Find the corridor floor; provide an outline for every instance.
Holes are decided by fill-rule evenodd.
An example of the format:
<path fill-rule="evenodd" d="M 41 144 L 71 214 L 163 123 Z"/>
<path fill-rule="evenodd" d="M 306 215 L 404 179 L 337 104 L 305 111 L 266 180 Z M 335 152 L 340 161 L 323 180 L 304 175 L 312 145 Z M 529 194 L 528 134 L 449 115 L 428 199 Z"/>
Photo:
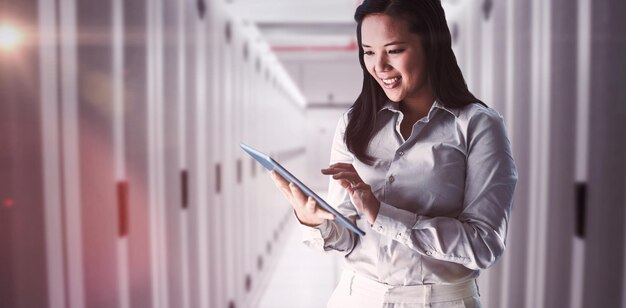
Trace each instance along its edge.
<path fill-rule="evenodd" d="M 335 286 L 339 276 L 340 261 L 338 256 L 314 251 L 301 243 L 302 232 L 294 221 L 287 229 L 290 233 L 279 260 L 275 266 L 275 270 L 257 307 L 262 308 L 319 308 L 324 307 Z"/>

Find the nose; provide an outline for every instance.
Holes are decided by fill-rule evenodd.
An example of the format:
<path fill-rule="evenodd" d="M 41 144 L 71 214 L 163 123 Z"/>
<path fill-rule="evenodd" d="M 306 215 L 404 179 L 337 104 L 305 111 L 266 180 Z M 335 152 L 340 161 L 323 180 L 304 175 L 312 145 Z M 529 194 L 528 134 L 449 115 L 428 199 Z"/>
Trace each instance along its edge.
<path fill-rule="evenodd" d="M 375 64 L 375 68 L 374 66 L 376 72 L 381 72 L 388 71 L 391 67 L 388 61 L 387 57 L 385 53 L 380 54 L 382 55 L 377 56 Z"/>

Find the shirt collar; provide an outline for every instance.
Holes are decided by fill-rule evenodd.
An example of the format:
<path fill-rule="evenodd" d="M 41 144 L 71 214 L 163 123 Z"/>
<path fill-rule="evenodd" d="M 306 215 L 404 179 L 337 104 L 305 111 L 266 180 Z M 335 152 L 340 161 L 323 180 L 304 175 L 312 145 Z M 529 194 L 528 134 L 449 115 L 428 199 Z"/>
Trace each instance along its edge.
<path fill-rule="evenodd" d="M 459 116 L 459 110 L 456 108 L 449 108 L 440 103 L 438 100 L 436 100 L 431 108 L 437 108 L 442 109 L 448 112 L 454 116 L 457 117 Z"/>
<path fill-rule="evenodd" d="M 398 102 L 394 102 L 390 100 L 387 100 L 385 104 L 383 106 L 379 111 L 379 112 L 385 110 L 396 111 L 400 111 L 399 104 Z"/>
<path fill-rule="evenodd" d="M 435 109 L 435 108 L 444 110 L 448 112 L 454 116 L 457 117 L 459 116 L 459 111 L 455 108 L 450 108 L 446 107 L 437 100 L 435 100 L 428 113 L 428 114 L 427 118 L 430 119 L 432 114 Z M 395 112 L 400 112 L 400 103 L 398 102 L 394 102 L 390 100 L 387 100 L 387 101 L 380 110 L 379 112 L 383 110 L 389 110 Z"/>

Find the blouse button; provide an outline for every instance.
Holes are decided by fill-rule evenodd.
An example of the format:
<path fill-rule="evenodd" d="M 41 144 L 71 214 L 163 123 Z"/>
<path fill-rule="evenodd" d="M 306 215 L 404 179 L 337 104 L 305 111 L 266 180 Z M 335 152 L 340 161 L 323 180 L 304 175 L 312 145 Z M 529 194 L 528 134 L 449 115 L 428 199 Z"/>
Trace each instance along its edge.
<path fill-rule="evenodd" d="M 430 256 L 431 254 L 432 256 L 432 252 L 430 251 L 426 251 L 426 254 Z"/>
<path fill-rule="evenodd" d="M 404 154 L 403 150 L 402 152 L 401 150 L 398 154 L 401 156 L 405 155 Z"/>
<path fill-rule="evenodd" d="M 388 181 L 390 182 L 388 183 L 393 183 L 395 179 L 394 178 L 393 176 L 389 176 Z"/>

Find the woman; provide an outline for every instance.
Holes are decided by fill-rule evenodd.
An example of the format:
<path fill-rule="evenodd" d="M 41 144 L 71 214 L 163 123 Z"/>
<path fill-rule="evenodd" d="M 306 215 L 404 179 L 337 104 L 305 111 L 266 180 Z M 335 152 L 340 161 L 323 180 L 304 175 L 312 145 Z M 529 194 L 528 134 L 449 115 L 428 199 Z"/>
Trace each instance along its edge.
<path fill-rule="evenodd" d="M 273 172 L 273 179 L 294 208 L 296 216 L 306 230 L 305 244 L 328 251 L 338 251 L 345 255 L 344 273 L 327 307 L 480 307 L 479 295 L 475 279 L 481 270 L 490 267 L 504 251 L 507 228 L 517 175 L 502 117 L 474 97 L 468 90 L 451 48 L 451 39 L 440 0 L 365 0 L 356 10 L 359 59 L 364 75 L 362 92 L 348 112 L 339 119 L 331 151 L 331 165 L 321 172 L 332 176 L 327 201 L 368 234 L 360 238 L 333 220 L 333 215 L 322 209 L 298 189 Z"/>

